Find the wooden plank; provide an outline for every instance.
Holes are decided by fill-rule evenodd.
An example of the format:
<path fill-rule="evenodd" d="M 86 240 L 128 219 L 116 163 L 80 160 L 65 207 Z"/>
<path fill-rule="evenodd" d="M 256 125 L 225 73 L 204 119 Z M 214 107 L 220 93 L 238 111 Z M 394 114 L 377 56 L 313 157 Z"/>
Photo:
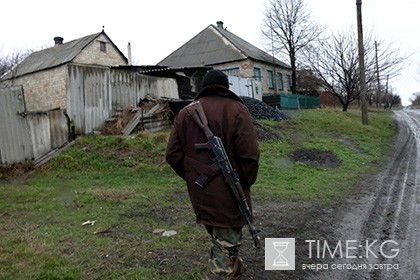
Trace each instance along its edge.
<path fill-rule="evenodd" d="M 137 125 L 139 122 L 141 118 L 143 112 L 141 111 L 143 110 L 139 110 L 129 122 L 122 130 L 122 132 L 124 136 L 128 136 Z"/>
<path fill-rule="evenodd" d="M 122 129 L 123 135 L 123 136 L 127 136 L 131 134 L 131 133 L 140 122 L 142 119 L 147 118 L 151 116 L 160 108 L 160 104 L 156 104 L 156 105 L 143 115 L 143 110 L 139 110 L 126 126 Z"/>

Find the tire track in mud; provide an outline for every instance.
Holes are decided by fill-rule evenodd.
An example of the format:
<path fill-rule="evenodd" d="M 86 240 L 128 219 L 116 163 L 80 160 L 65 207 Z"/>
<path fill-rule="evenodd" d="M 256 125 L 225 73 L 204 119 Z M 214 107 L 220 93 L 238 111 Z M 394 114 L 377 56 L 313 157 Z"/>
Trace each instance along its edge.
<path fill-rule="evenodd" d="M 397 117 L 405 121 L 406 124 L 410 130 L 412 139 L 414 139 L 416 147 L 411 154 L 414 159 L 412 164 L 414 170 L 405 175 L 408 177 L 406 186 L 410 191 L 408 195 L 407 201 L 402 208 L 406 212 L 401 212 L 403 215 L 398 216 L 401 224 L 404 219 L 405 223 L 405 231 L 396 233 L 395 240 L 401 240 L 401 267 L 399 271 L 395 271 L 394 276 L 397 276 L 393 279 L 419 279 L 420 275 L 419 262 L 420 264 L 420 191 L 420 176 L 419 172 L 420 166 L 420 111 L 418 110 L 397 111 Z"/>
<path fill-rule="evenodd" d="M 410 237 L 416 233 L 408 230 L 410 223 L 415 222 L 417 217 L 412 210 L 416 208 L 415 196 L 416 196 L 418 161 L 419 163 L 417 131 L 419 126 L 415 118 L 420 116 L 412 112 L 398 111 L 396 115 L 399 125 L 399 132 L 392 160 L 384 171 L 379 176 L 379 191 L 377 194 L 367 220 L 361 232 L 362 240 L 377 240 L 381 245 L 389 239 L 398 243 L 394 248 L 399 250 L 398 256 L 390 258 L 390 254 L 381 252 L 380 248 L 367 258 L 359 261 L 359 263 L 372 264 L 398 264 L 398 269 L 388 270 L 377 269 L 369 271 L 369 277 L 362 275 L 368 279 L 414 279 L 418 277 L 418 273 L 411 273 L 417 269 L 409 264 L 414 260 L 410 256 L 410 247 L 416 246 L 417 242 L 409 243 L 415 240 Z M 351 273 L 351 278 L 359 276 L 357 272 Z"/>
<path fill-rule="evenodd" d="M 373 179 L 374 188 L 367 186 L 365 193 L 350 201 L 350 207 L 347 213 L 342 213 L 341 222 L 337 226 L 335 239 L 343 241 L 350 240 L 358 241 L 351 245 L 360 244 L 350 258 L 339 258 L 335 256 L 332 260 L 333 264 L 343 264 L 349 267 L 358 267 L 363 269 L 331 269 L 331 262 L 328 270 L 321 270 L 307 277 L 311 279 L 420 279 L 420 177 L 419 173 L 420 165 L 420 110 L 401 110 L 395 112 L 395 117 L 398 123 L 398 132 L 392 156 L 385 169 Z M 391 270 L 383 269 L 386 265 L 392 266 Z M 372 265 L 375 269 L 369 269 Z M 399 254 L 395 255 L 397 249 Z M 373 182 L 366 182 L 367 185 Z"/>

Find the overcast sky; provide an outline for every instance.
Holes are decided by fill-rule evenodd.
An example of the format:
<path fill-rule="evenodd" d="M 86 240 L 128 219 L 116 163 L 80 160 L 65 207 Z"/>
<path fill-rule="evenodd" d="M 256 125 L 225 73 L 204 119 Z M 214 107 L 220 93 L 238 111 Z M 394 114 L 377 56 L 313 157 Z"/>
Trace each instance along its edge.
<path fill-rule="evenodd" d="M 101 31 L 103 25 L 107 34 L 122 52 L 127 56 L 127 43 L 131 43 L 134 64 L 145 65 L 154 65 L 185 43 L 205 28 L 219 20 L 223 21 L 228 30 L 263 50 L 263 39 L 260 31 L 264 8 L 269 0 L 213 0 L 209 1 L 191 0 L 114 1 L 84 0 L 63 1 L 41 0 L 8 0 L 1 3 L 0 54 L 4 55 L 16 51 L 49 47 L 53 45 L 53 37 L 62 36 L 65 42 Z M 395 42 L 395 46 L 400 48 L 401 54 L 409 54 L 408 67 L 396 78 L 390 81 L 389 85 L 402 97 L 403 104 L 407 105 L 412 93 L 420 91 L 420 16 L 420 1 L 414 0 L 364 0 L 362 6 L 364 28 L 373 30 L 378 37 L 388 42 Z M 352 27 L 356 28 L 356 0 L 305 0 L 314 20 L 326 25 L 328 29 L 339 31 Z"/>

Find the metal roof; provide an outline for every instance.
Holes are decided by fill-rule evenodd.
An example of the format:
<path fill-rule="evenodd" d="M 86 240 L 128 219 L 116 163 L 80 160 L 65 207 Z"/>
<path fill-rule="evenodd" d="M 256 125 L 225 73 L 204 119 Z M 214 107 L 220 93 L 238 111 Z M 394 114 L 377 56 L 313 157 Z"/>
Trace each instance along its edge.
<path fill-rule="evenodd" d="M 223 28 L 210 25 L 182 46 L 157 64 L 179 67 L 184 66 L 209 66 L 229 62 L 244 60 L 249 58 L 271 64 L 274 64 L 286 68 L 290 68 L 290 66 L 284 63 L 229 31 Z"/>
<path fill-rule="evenodd" d="M 10 71 L 0 78 L 3 80 L 17 77 L 31 73 L 52 68 L 72 61 L 78 54 L 100 35 L 104 34 L 109 40 L 113 44 L 104 31 L 90 35 L 45 49 L 32 53 L 20 63 Z M 115 45 L 114 45 L 123 58 L 127 60 L 123 54 L 118 49 Z"/>
<path fill-rule="evenodd" d="M 114 66 L 110 69 L 116 69 L 133 71 L 144 75 L 159 76 L 172 77 L 178 73 L 176 72 L 185 72 L 189 74 L 193 73 L 202 72 L 204 73 L 214 68 L 209 66 L 186 67 L 172 67 L 157 65 L 121 65 L 119 66 Z"/>

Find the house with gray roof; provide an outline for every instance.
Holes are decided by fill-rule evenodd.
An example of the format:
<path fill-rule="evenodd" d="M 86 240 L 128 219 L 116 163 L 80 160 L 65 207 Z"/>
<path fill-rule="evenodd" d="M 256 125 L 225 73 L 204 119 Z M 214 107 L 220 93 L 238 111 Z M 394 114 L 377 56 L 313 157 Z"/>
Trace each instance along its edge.
<path fill-rule="evenodd" d="M 231 77 L 237 77 L 250 79 L 253 81 L 252 86 L 255 95 L 262 94 L 263 98 L 279 100 L 280 93 L 291 93 L 290 87 L 291 71 L 290 66 L 234 34 L 223 27 L 223 22 L 218 21 L 216 26 L 211 24 L 179 48 L 162 60 L 157 64 L 172 67 L 191 67 L 208 66 L 221 70 Z"/>
<path fill-rule="evenodd" d="M 175 99 L 179 97 L 176 78 L 146 75 L 124 68 L 129 66 L 128 60 L 103 30 L 103 31 L 64 43 L 62 37 L 54 37 L 54 46 L 32 53 L 25 59 L 0 79 L 0 88 L 22 87 L 22 94 L 17 94 L 14 98 L 22 101 L 24 108 L 18 110 L 22 113 L 45 113 L 49 111 L 58 109 L 64 112 L 72 131 L 76 134 L 83 134 L 102 129 L 107 119 L 124 109 L 138 107 L 140 101 L 144 99 L 165 98 Z"/>
<path fill-rule="evenodd" d="M 58 149 L 73 139 L 75 135 L 103 131 L 105 124 L 124 109 L 138 108 L 142 101 L 160 98 L 178 99 L 178 86 L 175 73 L 182 72 L 191 72 L 193 77 L 199 73 L 204 73 L 208 68 L 192 69 L 170 69 L 173 77 L 145 75 L 129 65 L 128 60 L 103 30 L 100 32 L 64 43 L 62 37 L 54 37 L 54 46 L 33 53 L 0 78 L 0 164 L 34 159 L 38 163 L 43 162 Z M 166 125 L 162 119 L 141 125 L 155 130 Z M 143 108 L 138 111 L 143 115 Z M 186 84 L 191 86 L 188 79 Z"/>
<path fill-rule="evenodd" d="M 53 47 L 40 50 L 32 53 L 20 63 L 0 78 L 2 86 L 6 86 L 23 85 L 26 108 L 30 111 L 34 111 L 49 110 L 55 108 L 67 108 L 68 73 L 68 64 L 86 65 L 102 67 L 107 67 L 127 64 L 127 59 L 124 55 L 111 40 L 106 33 L 103 31 L 64 43 L 62 37 L 55 37 Z"/>
<path fill-rule="evenodd" d="M 106 65 L 104 66 L 114 65 L 127 64 L 127 60 L 124 55 L 113 43 L 103 30 L 102 32 L 97 33 L 64 43 L 63 44 L 64 38 L 60 37 L 54 37 L 55 46 L 32 53 L 11 71 L 5 74 L 1 79 L 10 79 L 60 66 L 64 64 L 72 62 L 93 65 Z"/>

